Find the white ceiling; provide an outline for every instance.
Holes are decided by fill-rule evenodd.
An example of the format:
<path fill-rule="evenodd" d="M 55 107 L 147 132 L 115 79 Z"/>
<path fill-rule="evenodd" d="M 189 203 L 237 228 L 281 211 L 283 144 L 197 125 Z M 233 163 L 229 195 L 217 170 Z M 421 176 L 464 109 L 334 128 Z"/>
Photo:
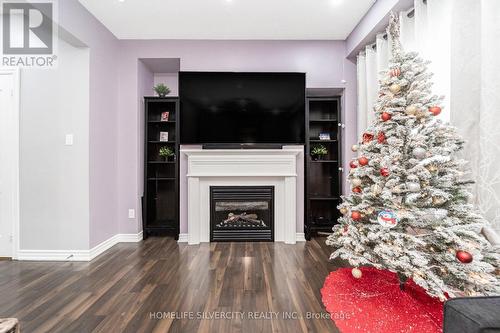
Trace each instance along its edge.
<path fill-rule="evenodd" d="M 323 39 L 344 40 L 376 0 L 121 0 L 78 0 L 120 39 Z"/>

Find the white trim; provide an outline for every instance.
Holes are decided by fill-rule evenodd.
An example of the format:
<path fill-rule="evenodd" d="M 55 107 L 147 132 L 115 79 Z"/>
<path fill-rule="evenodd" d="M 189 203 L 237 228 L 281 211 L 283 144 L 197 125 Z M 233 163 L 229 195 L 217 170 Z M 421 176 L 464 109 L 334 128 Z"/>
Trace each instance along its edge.
<path fill-rule="evenodd" d="M 305 236 L 305 234 L 303 233 L 296 233 L 296 241 L 299 242 L 304 242 L 306 241 Z"/>
<path fill-rule="evenodd" d="M 186 233 L 180 233 L 179 236 L 178 243 L 187 243 L 188 241 L 188 234 Z M 296 233 L 296 241 L 299 242 L 304 242 L 306 241 L 304 233 Z"/>
<path fill-rule="evenodd" d="M 13 198 L 12 203 L 12 252 L 11 254 L 13 259 L 17 259 L 20 245 L 20 232 L 19 191 L 19 165 L 20 143 L 19 145 L 20 137 L 19 121 L 20 105 L 20 72 L 18 68 L 0 68 L 0 74 L 13 75 L 14 83 L 13 82 L 14 115 L 13 122 L 15 125 L 10 127 L 11 133 L 8 134 L 12 139 L 9 144 L 12 148 L 11 153 L 13 154 L 12 173 L 14 179 L 11 183 L 13 186 L 10 191 Z"/>
<path fill-rule="evenodd" d="M 136 234 L 118 234 L 111 237 L 89 250 L 19 250 L 17 260 L 46 261 L 90 261 L 106 251 L 118 243 L 137 242 L 142 241 L 143 235 L 142 231 Z"/>
<path fill-rule="evenodd" d="M 181 233 L 179 234 L 178 243 L 187 243 L 188 241 L 188 234 L 186 233 Z"/>

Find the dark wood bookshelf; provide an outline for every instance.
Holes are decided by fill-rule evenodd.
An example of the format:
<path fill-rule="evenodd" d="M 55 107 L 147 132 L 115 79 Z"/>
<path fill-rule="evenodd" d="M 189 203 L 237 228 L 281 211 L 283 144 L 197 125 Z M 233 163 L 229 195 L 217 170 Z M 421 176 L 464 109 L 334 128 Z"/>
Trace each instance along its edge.
<path fill-rule="evenodd" d="M 341 162 L 341 98 L 335 95 L 329 96 L 314 96 L 308 95 L 306 99 L 306 130 L 305 185 L 305 233 L 306 239 L 310 240 L 312 236 L 320 232 L 331 232 L 332 228 L 336 223 L 340 213 L 337 208 L 342 191 Z M 315 145 L 322 145 L 328 150 L 328 154 L 322 159 L 314 160 L 310 153 Z M 319 140 L 319 133 L 327 133 L 331 136 L 329 140 Z"/>
<path fill-rule="evenodd" d="M 144 97 L 145 113 L 144 190 L 142 199 L 143 213 L 143 238 L 145 239 L 151 235 L 171 235 L 178 239 L 179 233 L 179 167 L 178 163 L 179 157 L 179 128 L 177 120 L 179 113 L 179 99 L 175 97 L 160 98 L 156 97 Z M 159 155 L 159 149 L 163 146 L 170 147 L 175 153 L 173 160 L 163 160 Z M 160 141 L 160 132 L 168 132 L 169 141 Z M 169 112 L 169 121 L 162 121 L 160 115 L 164 112 Z"/>

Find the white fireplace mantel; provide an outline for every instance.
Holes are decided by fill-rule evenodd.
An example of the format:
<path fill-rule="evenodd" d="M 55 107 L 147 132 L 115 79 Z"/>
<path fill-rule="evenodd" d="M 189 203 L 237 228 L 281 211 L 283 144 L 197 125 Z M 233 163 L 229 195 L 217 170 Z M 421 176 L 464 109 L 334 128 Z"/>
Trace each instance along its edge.
<path fill-rule="evenodd" d="M 188 203 L 187 207 L 188 237 L 188 244 L 197 244 L 210 241 L 210 217 L 209 196 L 210 186 L 275 186 L 274 235 L 275 241 L 296 244 L 297 206 L 297 156 L 303 152 L 302 148 L 288 147 L 284 149 L 250 149 L 246 150 L 216 149 L 212 150 L 197 148 L 181 149 L 180 153 L 187 156 L 187 174 L 188 180 L 187 193 Z"/>

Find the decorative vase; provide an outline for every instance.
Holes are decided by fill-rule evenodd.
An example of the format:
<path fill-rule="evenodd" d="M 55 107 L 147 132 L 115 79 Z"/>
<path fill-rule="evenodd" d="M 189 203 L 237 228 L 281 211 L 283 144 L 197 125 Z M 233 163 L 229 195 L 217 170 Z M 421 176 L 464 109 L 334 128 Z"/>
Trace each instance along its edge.
<path fill-rule="evenodd" d="M 314 161 L 316 161 L 323 160 L 324 156 L 325 155 L 312 155 L 313 162 Z"/>

